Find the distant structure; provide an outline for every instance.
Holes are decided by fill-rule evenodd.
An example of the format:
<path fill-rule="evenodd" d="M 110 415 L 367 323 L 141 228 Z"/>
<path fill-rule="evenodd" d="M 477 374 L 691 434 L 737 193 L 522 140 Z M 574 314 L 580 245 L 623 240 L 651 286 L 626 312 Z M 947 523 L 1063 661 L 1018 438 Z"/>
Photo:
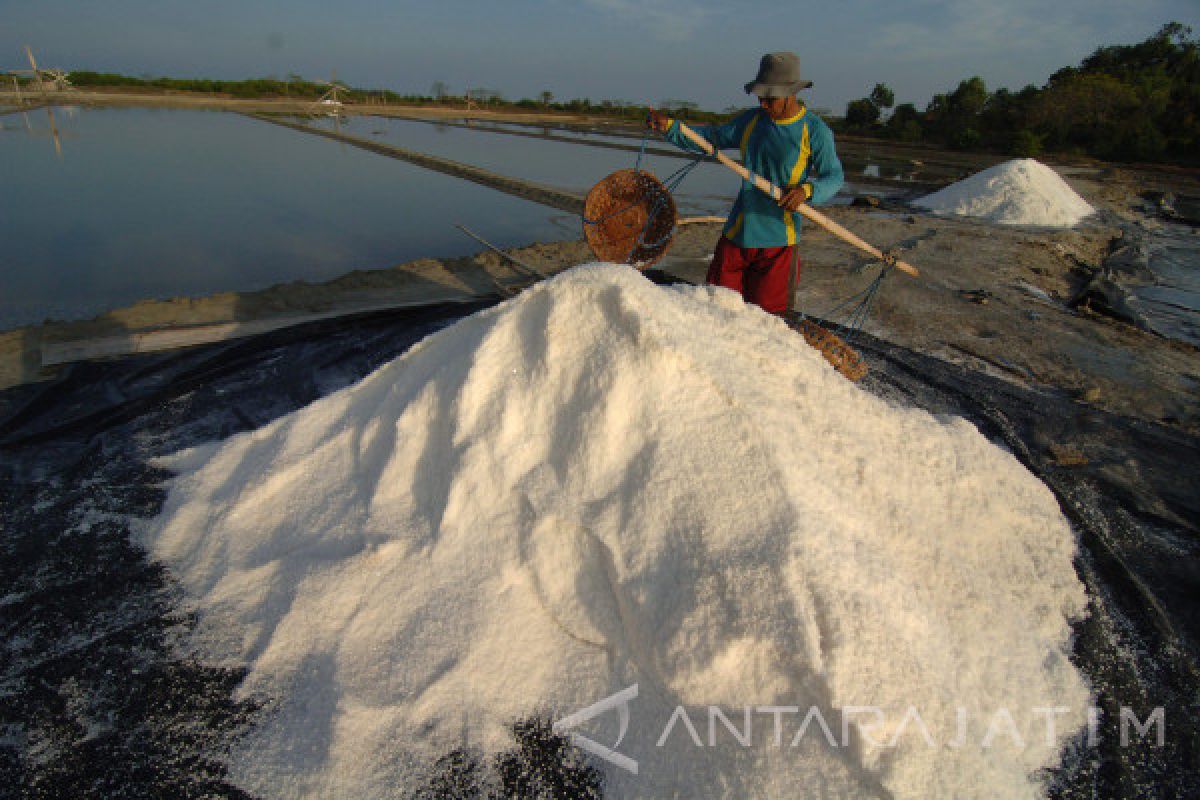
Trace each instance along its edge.
<path fill-rule="evenodd" d="M 472 88 L 466 90 L 466 97 L 468 104 L 480 105 L 485 105 L 497 102 L 501 100 L 503 96 L 502 92 L 496 89 L 484 88 Z"/>
<path fill-rule="evenodd" d="M 42 82 L 49 83 L 48 90 L 57 92 L 68 91 L 74 88 L 69 80 L 68 73 L 61 70 L 48 70 L 42 73 L 50 78 Z"/>
<path fill-rule="evenodd" d="M 350 90 L 345 84 L 337 80 L 336 72 L 332 72 L 330 81 L 314 81 L 319 84 L 329 88 L 316 102 L 317 112 L 322 114 L 334 116 L 340 115 L 344 106 L 342 99 L 342 94 L 348 94 Z"/>
<path fill-rule="evenodd" d="M 68 73 L 60 69 L 39 69 L 30 45 L 26 45 L 24 49 L 30 66 L 29 70 L 14 70 L 13 72 L 19 74 L 29 74 L 31 78 L 28 88 L 44 95 L 49 92 L 60 92 L 67 91 L 73 88 L 69 80 Z M 14 85 L 16 81 L 14 76 Z"/>
<path fill-rule="evenodd" d="M 24 104 L 24 99 L 21 90 L 19 81 L 16 75 L 11 73 L 9 75 L 12 81 L 13 87 L 16 97 L 16 104 L 19 106 Z"/>

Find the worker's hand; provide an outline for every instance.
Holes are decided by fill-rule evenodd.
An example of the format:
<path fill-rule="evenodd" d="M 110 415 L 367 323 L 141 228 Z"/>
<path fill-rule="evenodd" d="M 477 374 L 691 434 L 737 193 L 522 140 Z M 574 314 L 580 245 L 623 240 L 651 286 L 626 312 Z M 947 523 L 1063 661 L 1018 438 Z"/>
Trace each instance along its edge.
<path fill-rule="evenodd" d="M 811 188 L 807 183 L 784 192 L 782 196 L 778 202 L 781 207 L 789 211 L 796 211 L 803 205 L 808 202 L 811 197 Z"/>
<path fill-rule="evenodd" d="M 671 120 L 666 115 L 650 106 L 646 121 L 647 127 L 661 134 L 666 133 L 671 124 Z"/>

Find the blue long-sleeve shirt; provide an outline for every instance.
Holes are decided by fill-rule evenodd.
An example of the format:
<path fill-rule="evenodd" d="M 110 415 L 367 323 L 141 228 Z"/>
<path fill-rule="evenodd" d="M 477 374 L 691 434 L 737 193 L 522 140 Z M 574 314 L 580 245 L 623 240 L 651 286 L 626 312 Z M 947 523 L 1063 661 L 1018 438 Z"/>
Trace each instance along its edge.
<path fill-rule="evenodd" d="M 790 118 L 775 122 L 764 110 L 756 108 L 745 111 L 724 125 L 695 127 L 698 133 L 719 149 L 740 148 L 742 162 L 750 171 L 765 178 L 784 190 L 807 184 L 811 187 L 811 203 L 816 206 L 828 202 L 843 185 L 843 170 L 835 149 L 832 131 L 818 116 L 801 107 L 800 113 Z M 798 213 L 785 211 L 774 199 L 759 190 L 750 181 L 744 181 L 725 226 L 724 233 L 733 243 L 743 247 L 770 247 L 795 245 L 802 219 Z M 700 148 L 681 133 L 678 121 L 673 121 L 664 137 L 678 147 L 700 153 Z"/>

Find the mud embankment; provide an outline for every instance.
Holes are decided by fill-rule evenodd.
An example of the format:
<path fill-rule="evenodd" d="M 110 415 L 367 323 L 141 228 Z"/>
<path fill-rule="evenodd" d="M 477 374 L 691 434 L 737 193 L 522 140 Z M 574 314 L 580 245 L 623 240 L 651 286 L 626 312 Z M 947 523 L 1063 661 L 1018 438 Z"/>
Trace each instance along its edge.
<path fill-rule="evenodd" d="M 52 104 L 100 107 L 144 107 L 219 110 L 253 113 L 308 114 L 320 109 L 311 97 L 299 98 L 244 98 L 183 92 L 150 93 L 137 91 L 127 91 L 71 89 L 41 93 L 41 97 Z M 417 106 L 376 103 L 356 103 L 343 106 L 342 113 L 387 116 L 420 116 L 428 118 L 462 118 L 466 116 L 483 120 L 540 123 L 579 123 L 581 115 L 553 112 L 517 112 L 467 109 L 462 106 Z M 0 90 L 0 104 L 18 105 L 17 94 L 9 90 Z"/>
<path fill-rule="evenodd" d="M 870 241 L 898 249 L 923 272 L 918 280 L 897 273 L 886 280 L 866 329 L 875 335 L 906 348 L 977 369 L 1026 387 L 1063 392 L 1108 410 L 1200 431 L 1200 351 L 1069 303 L 1108 255 L 1121 230 L 1100 218 L 1076 231 L 1052 232 L 1004 228 L 963 220 L 853 208 L 831 209 L 833 218 Z M 450 300 L 466 301 L 496 292 L 494 281 L 518 287 L 525 278 L 495 253 L 485 252 L 470 258 L 416 261 L 389 269 L 356 272 L 324 284 L 291 283 L 258 292 L 146 302 L 83 322 L 46 325 L 0 335 L 0 376 L 5 386 L 54 374 L 42 359 L 71 345 L 105 339 L 127 340 L 138 331 L 185 330 L 225 324 L 283 326 L 320 315 L 348 314 L 380 307 Z M 820 316 L 863 287 L 876 269 L 835 238 L 807 226 L 803 235 L 803 270 L 797 302 L 803 311 Z M 722 225 L 698 224 L 680 227 L 661 269 L 686 280 L 701 282 Z M 593 259 L 583 241 L 533 245 L 508 251 L 548 274 Z"/>
<path fill-rule="evenodd" d="M 248 114 L 251 118 L 345 143 L 374 153 L 404 160 L 422 167 L 474 182 L 481 185 L 573 214 L 582 213 L 584 200 L 582 196 L 557 189 L 495 173 L 475 166 L 415 151 L 344 133 L 325 130 L 263 114 Z"/>

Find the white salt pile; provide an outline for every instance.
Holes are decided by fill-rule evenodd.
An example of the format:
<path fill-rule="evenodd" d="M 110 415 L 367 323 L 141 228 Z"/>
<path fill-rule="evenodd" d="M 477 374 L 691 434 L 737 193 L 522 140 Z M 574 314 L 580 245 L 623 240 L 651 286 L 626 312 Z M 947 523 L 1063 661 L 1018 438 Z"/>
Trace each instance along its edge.
<path fill-rule="evenodd" d="M 1084 612 L 1085 594 L 1072 569 L 1073 537 L 1048 489 L 967 422 L 889 404 L 842 379 L 787 326 L 722 288 L 659 288 L 625 266 L 579 267 L 434 335 L 360 382 L 254 432 L 172 457 L 178 476 L 145 542 L 179 577 L 200 611 L 206 646 L 250 667 L 242 691 L 276 700 L 272 710 L 228 758 L 233 781 L 265 797 L 390 797 L 419 788 L 434 760 L 457 746 L 495 752 L 511 746 L 509 723 L 537 712 L 558 719 L 637 683 L 627 731 L 615 749 L 638 769 L 602 762 L 609 797 L 1027 798 L 1040 795 L 1036 770 L 1056 762 L 1062 743 L 1083 725 L 1090 694 L 1070 661 L 1068 620 Z M 608 748 L 618 740 L 619 714 L 609 711 L 576 730 Z"/>
<path fill-rule="evenodd" d="M 999 164 L 915 201 L 913 205 L 944 214 L 978 217 L 1002 224 L 1063 228 L 1073 227 L 1095 210 L 1053 170 L 1033 159 L 1018 159 Z"/>

